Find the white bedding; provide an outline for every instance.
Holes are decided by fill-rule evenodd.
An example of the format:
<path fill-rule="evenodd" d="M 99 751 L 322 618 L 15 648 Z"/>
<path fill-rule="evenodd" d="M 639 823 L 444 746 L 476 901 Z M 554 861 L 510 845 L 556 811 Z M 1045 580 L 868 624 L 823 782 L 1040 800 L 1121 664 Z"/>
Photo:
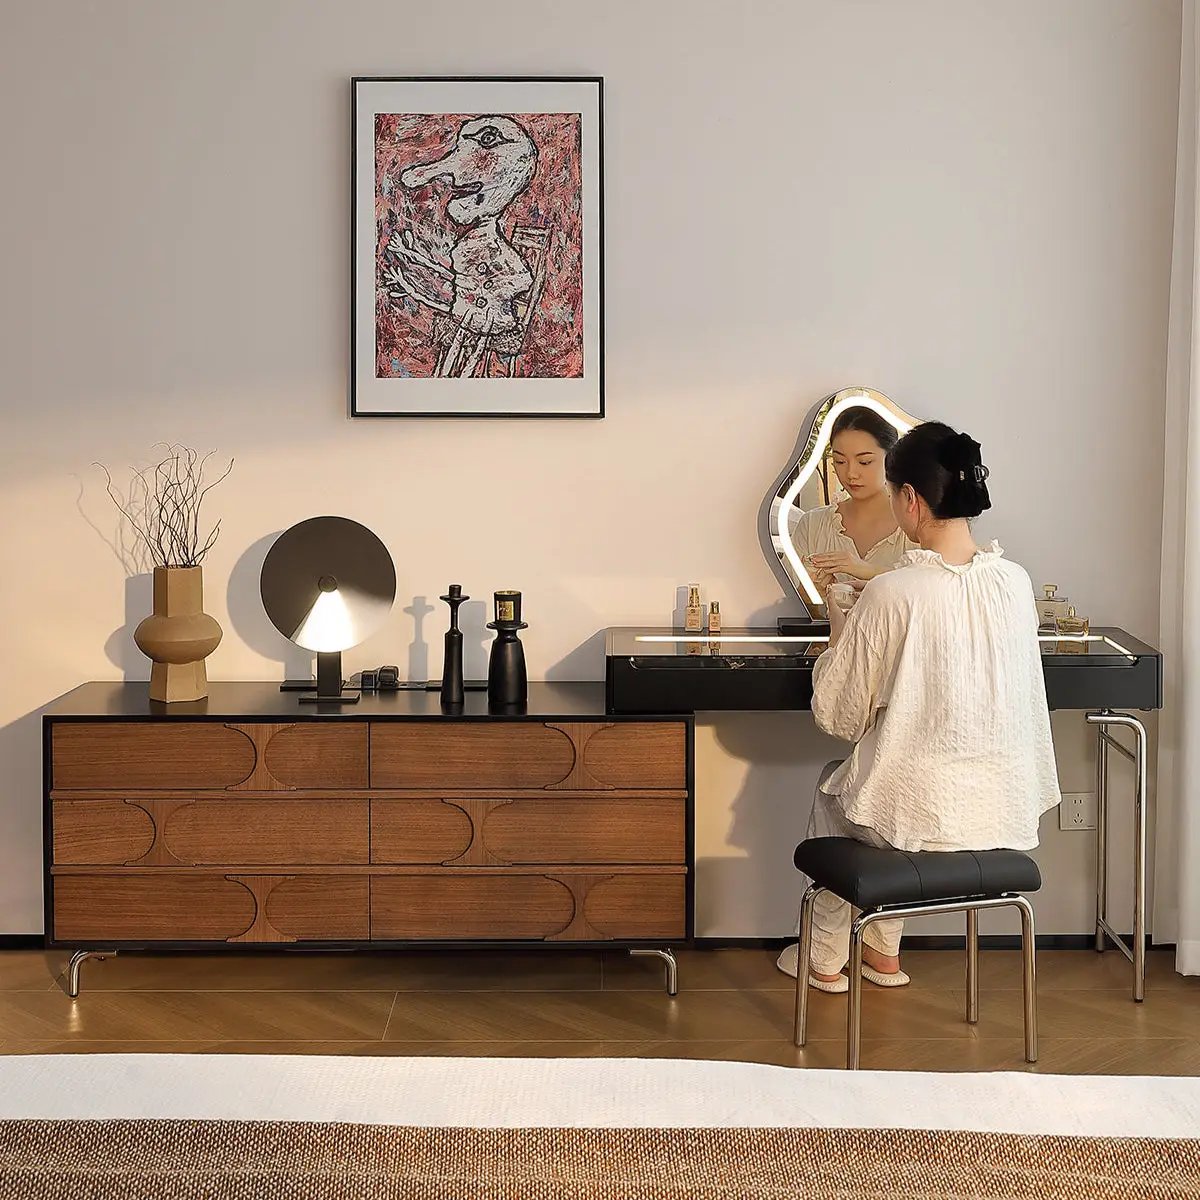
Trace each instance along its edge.
<path fill-rule="evenodd" d="M 737 1063 L 636 1059 L 500 1059 L 230 1055 L 80 1055 L 0 1056 L 0 1118 L 173 1118 L 337 1121 L 418 1126 L 765 1127 L 895 1127 L 1056 1134 L 1200 1137 L 1200 1078 L 1078 1077 L 1008 1073 L 957 1074 L 820 1071 Z"/>

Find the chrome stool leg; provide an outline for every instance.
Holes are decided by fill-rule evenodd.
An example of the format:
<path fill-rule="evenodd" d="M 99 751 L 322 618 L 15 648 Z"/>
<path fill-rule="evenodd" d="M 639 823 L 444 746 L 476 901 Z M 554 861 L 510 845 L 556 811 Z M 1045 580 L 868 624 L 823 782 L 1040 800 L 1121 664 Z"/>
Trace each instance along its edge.
<path fill-rule="evenodd" d="M 797 965 L 794 1031 L 794 1046 L 801 1047 L 807 1043 L 808 979 L 810 966 L 812 925 L 812 910 L 816 897 L 823 890 L 814 883 L 806 891 L 802 900 Z"/>
<path fill-rule="evenodd" d="M 661 958 L 666 963 L 666 988 L 668 995 L 673 996 L 677 995 L 678 989 L 678 978 L 677 961 L 673 951 L 668 949 L 629 949 L 630 956 L 653 956 Z"/>
<path fill-rule="evenodd" d="M 977 912 L 982 909 L 1013 907 L 1020 909 L 1022 924 L 1023 986 L 1026 1062 L 1037 1062 L 1036 968 L 1033 908 L 1025 896 L 1007 893 L 969 901 L 958 900 L 887 906 L 861 913 L 852 923 L 850 933 L 849 998 L 847 1017 L 847 1068 L 858 1069 L 860 1061 L 860 1048 L 863 936 L 867 927 L 874 922 L 886 919 L 904 920 L 917 917 L 967 912 L 973 919 L 968 924 L 968 1012 L 978 1007 L 978 976 L 977 955 L 971 954 L 971 942 L 977 947 Z"/>
<path fill-rule="evenodd" d="M 849 983 L 847 1017 L 847 1069 L 854 1070 L 859 1069 L 861 1020 L 863 947 L 863 935 L 874 914 L 864 914 L 854 919 L 851 926 L 850 937 Z"/>
<path fill-rule="evenodd" d="M 971 908 L 966 912 L 966 1021 L 971 1024 L 978 1023 L 978 910 Z"/>
<path fill-rule="evenodd" d="M 83 962 L 89 958 L 94 958 L 99 961 L 118 955 L 116 950 L 99 951 L 95 950 L 77 950 L 71 954 L 68 964 L 67 993 L 69 997 L 73 999 L 78 997 L 80 988 L 80 969 Z"/>
<path fill-rule="evenodd" d="M 1032 905 L 1024 896 L 1012 896 L 1010 903 L 1019 909 L 1021 915 L 1022 931 L 1024 1022 L 1025 1032 L 1025 1055 L 1027 1063 L 1037 1062 L 1038 1054 L 1036 992 L 1036 966 L 1034 916 Z"/>

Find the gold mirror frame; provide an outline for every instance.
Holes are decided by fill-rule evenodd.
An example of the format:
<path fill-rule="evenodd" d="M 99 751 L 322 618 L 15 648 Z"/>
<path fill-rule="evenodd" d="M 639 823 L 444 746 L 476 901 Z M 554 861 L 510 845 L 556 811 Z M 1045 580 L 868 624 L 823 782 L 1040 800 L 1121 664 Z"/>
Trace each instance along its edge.
<path fill-rule="evenodd" d="M 866 407 L 873 410 L 895 427 L 901 436 L 921 422 L 907 413 L 881 392 L 869 388 L 856 387 L 840 390 L 820 402 L 809 415 L 799 443 L 801 449 L 783 478 L 771 503 L 768 517 L 770 541 L 787 579 L 813 619 L 824 620 L 827 614 L 823 600 L 795 549 L 788 526 L 788 515 L 794 510 L 801 512 L 795 501 L 826 455 L 833 424 L 845 410 L 856 407 Z"/>

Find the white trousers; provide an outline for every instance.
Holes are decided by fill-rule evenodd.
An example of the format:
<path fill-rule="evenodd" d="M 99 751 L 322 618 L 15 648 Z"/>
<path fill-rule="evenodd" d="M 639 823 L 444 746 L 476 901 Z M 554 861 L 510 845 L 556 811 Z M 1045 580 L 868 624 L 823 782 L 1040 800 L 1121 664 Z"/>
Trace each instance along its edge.
<path fill-rule="evenodd" d="M 849 937 L 851 923 L 859 911 L 831 892 L 825 890 L 815 899 L 812 915 L 811 969 L 822 976 L 838 974 L 849 960 Z M 835 760 L 825 766 L 819 779 L 806 837 L 845 837 L 879 848 L 891 847 L 876 831 L 849 821 L 841 810 L 839 798 L 821 791 L 822 785 L 841 764 Z M 880 953 L 889 957 L 898 955 L 904 921 L 896 919 L 875 921 L 865 929 L 864 942 Z M 802 894 L 813 881 L 802 875 Z M 797 934 L 800 921 L 797 917 Z"/>

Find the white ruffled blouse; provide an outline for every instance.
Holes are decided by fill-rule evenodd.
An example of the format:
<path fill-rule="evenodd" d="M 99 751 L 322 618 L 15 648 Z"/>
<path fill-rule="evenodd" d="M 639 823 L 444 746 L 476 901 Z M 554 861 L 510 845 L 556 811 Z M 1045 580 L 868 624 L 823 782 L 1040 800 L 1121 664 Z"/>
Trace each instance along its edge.
<path fill-rule="evenodd" d="M 833 504 L 808 510 L 799 515 L 791 525 L 791 536 L 798 555 L 802 558 L 817 554 L 846 551 L 877 567 L 888 569 L 896 565 L 905 552 L 917 546 L 898 528 L 873 546 L 861 557 L 853 540 L 845 529 L 842 517 L 837 505 Z M 837 578 L 844 581 L 850 576 L 839 574 Z"/>
<path fill-rule="evenodd" d="M 851 611 L 838 644 L 821 655 L 814 668 L 813 713 L 820 728 L 855 745 L 849 759 L 825 782 L 823 790 L 838 797 L 849 820 L 874 830 L 896 848 L 910 851 L 1008 848 L 1026 850 L 1038 845 L 1038 817 L 1060 801 L 1031 582 L 1023 568 L 1004 559 L 995 541 L 965 565 L 948 565 L 938 553 L 920 548 L 904 554 L 896 568 L 870 581 Z"/>

